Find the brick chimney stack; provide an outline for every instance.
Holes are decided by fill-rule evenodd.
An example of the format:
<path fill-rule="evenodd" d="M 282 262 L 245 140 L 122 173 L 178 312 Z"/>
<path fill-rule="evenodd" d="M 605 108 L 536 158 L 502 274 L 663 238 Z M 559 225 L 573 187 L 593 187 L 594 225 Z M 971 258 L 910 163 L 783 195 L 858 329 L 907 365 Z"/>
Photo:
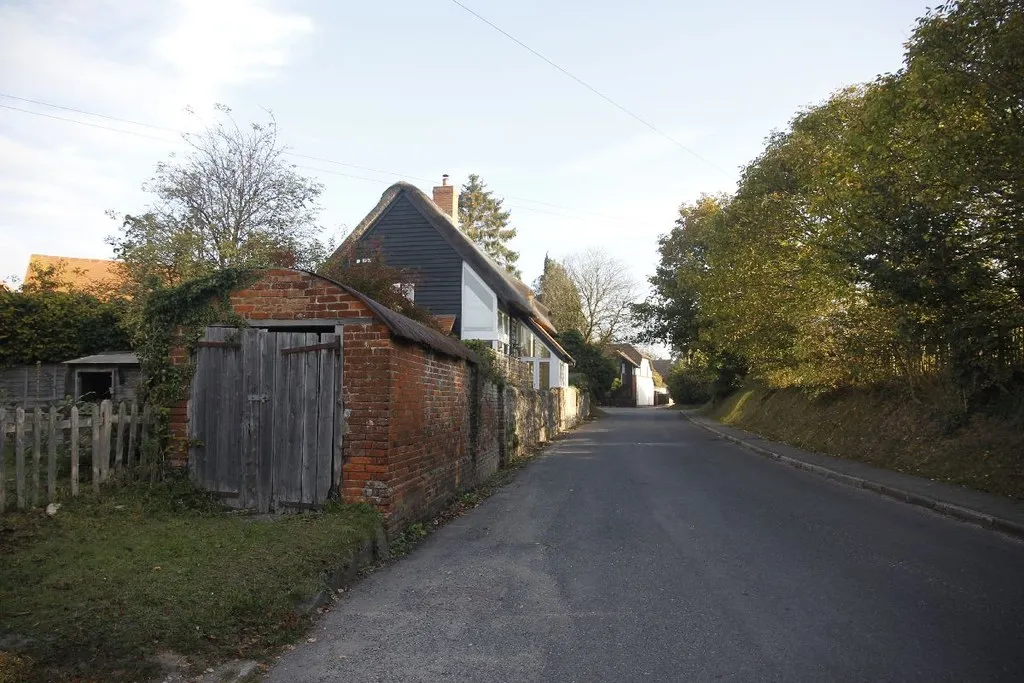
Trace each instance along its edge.
<path fill-rule="evenodd" d="M 433 201 L 443 212 L 450 216 L 455 223 L 458 224 L 458 193 L 454 187 L 449 184 L 449 177 L 447 173 L 442 176 L 442 185 L 433 187 Z"/>

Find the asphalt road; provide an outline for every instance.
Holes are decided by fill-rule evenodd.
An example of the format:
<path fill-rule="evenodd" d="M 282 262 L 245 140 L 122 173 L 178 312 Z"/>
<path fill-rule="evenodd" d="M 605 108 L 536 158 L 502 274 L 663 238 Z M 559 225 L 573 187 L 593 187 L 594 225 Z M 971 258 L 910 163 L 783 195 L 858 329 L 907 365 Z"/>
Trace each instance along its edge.
<path fill-rule="evenodd" d="M 287 654 L 270 673 L 270 681 L 815 681 L 1024 681 L 1024 543 L 864 491 L 848 488 L 764 459 L 693 426 L 671 410 L 625 410 L 586 426 L 552 448 L 477 509 L 437 532 L 407 557 L 356 585 L 315 628 L 316 641 Z"/>

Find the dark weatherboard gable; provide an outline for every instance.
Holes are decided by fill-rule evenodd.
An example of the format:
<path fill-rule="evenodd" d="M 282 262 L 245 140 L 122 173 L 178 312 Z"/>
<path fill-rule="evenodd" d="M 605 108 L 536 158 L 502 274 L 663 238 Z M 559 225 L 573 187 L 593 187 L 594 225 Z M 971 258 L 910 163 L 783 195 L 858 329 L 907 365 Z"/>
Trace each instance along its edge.
<path fill-rule="evenodd" d="M 461 330 L 462 259 L 456 251 L 415 207 L 404 194 L 400 194 L 364 234 L 359 241 L 364 248 L 380 248 L 384 261 L 389 265 L 413 272 L 415 281 L 415 303 L 436 315 L 457 315 L 456 332 Z"/>

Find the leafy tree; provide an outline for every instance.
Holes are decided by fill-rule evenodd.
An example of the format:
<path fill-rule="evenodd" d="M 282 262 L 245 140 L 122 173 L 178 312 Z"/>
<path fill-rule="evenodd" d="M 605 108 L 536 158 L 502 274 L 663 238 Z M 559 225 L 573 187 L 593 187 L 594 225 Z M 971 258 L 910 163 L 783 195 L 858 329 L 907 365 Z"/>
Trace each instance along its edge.
<path fill-rule="evenodd" d="M 559 334 L 558 340 L 562 346 L 574 359 L 575 363 L 569 378 L 571 384 L 591 392 L 594 397 L 600 400 L 605 399 L 611 391 L 618 376 L 618 370 L 616 362 L 607 357 L 599 345 L 588 343 L 578 330 L 569 330 Z"/>
<path fill-rule="evenodd" d="M 128 337 L 121 325 L 124 301 L 100 298 L 93 294 L 72 289 L 64 266 L 49 266 L 36 269 L 32 278 L 17 291 L 0 289 L 0 367 L 34 363 L 56 363 L 99 352 L 130 349 Z"/>
<path fill-rule="evenodd" d="M 579 292 L 584 326 L 580 330 L 587 341 L 603 346 L 621 337 L 627 333 L 630 322 L 630 308 L 637 297 L 638 285 L 625 265 L 602 249 L 593 248 L 571 255 L 563 262 L 569 278 Z"/>
<path fill-rule="evenodd" d="M 571 330 L 582 331 L 586 326 L 581 305 L 579 291 L 571 279 L 565 267 L 557 261 L 545 255 L 543 272 L 534 285 L 539 301 L 550 310 L 550 319 L 557 330 L 564 332 Z"/>
<path fill-rule="evenodd" d="M 636 331 L 635 341 L 639 343 L 666 343 L 678 353 L 686 354 L 700 347 L 700 325 L 697 288 L 708 267 L 707 258 L 707 241 L 714 222 L 723 220 L 723 212 L 730 199 L 723 195 L 714 196 L 702 195 L 694 205 L 681 205 L 673 230 L 659 238 L 659 262 L 654 275 L 649 278 L 652 293 L 646 301 L 631 305 L 632 322 Z"/>
<path fill-rule="evenodd" d="M 1024 98 L 1024 4 L 1009 0 L 960 0 L 928 11 L 910 40 L 903 70 L 837 93 L 827 101 L 798 113 L 787 130 L 771 135 L 763 152 L 746 167 L 733 197 L 706 198 L 682 208 L 675 228 L 660 241 L 660 266 L 651 280 L 654 295 L 632 309 L 641 340 L 667 341 L 688 360 L 699 353 L 724 387 L 746 370 L 771 385 L 819 388 L 899 382 L 917 397 L 924 383 L 952 387 L 963 410 L 988 392 L 1008 390 L 1024 373 L 1020 338 L 1024 323 Z"/>
<path fill-rule="evenodd" d="M 510 212 L 502 208 L 503 200 L 494 196 L 477 174 L 470 174 L 466 183 L 462 186 L 458 201 L 459 227 L 486 253 L 505 269 L 517 277 L 521 276 L 517 266 L 519 254 L 508 246 L 509 241 L 516 237 L 517 230 L 509 225 Z"/>
<path fill-rule="evenodd" d="M 117 256 L 125 265 L 131 282 L 142 282 L 149 278 L 172 284 L 219 269 L 273 266 L 313 266 L 326 250 L 316 237 L 321 185 L 297 173 L 284 159 L 285 148 L 278 142 L 276 120 L 250 124 L 248 129 L 241 128 L 231 117 L 229 108 L 217 105 L 221 119 L 199 134 L 184 136 L 189 149 L 183 159 L 173 155 L 168 161 L 158 163 L 154 177 L 143 187 L 157 196 L 153 204 L 141 215 L 125 215 L 120 233 L 109 238 Z"/>

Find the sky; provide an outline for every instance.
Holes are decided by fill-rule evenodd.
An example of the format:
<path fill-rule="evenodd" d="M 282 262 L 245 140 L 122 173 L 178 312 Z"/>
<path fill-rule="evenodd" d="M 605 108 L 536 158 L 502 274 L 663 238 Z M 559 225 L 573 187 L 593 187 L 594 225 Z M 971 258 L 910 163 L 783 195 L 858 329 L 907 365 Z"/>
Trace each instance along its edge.
<path fill-rule="evenodd" d="M 450 0 L 395 0 L 379 3 L 320 0 L 0 0 L 0 280 L 24 275 L 30 253 L 96 258 L 112 257 L 105 239 L 119 227 L 105 212 L 140 213 L 152 199 L 142 188 L 158 162 L 184 150 L 177 131 L 197 131 L 214 118 L 214 103 L 227 104 L 240 123 L 263 120 L 271 110 L 298 171 L 323 182 L 323 236 L 339 238 L 361 220 L 391 183 L 404 179 L 428 191 L 447 172 L 457 184 L 477 172 L 511 212 L 524 281 L 539 276 L 545 253 L 558 258 L 589 247 L 604 248 L 640 281 L 654 271 L 658 236 L 670 230 L 679 205 L 707 192 L 731 191 L 742 167 L 761 151 L 765 138 L 802 108 L 820 102 L 836 90 L 900 68 L 904 44 L 928 2 L 905 0 L 717 0 L 635 0 L 629 3 L 600 0 L 459 0 L 470 8 L 676 141 L 669 140 L 560 72 Z M 92 114 L 147 124 L 131 125 Z"/>

